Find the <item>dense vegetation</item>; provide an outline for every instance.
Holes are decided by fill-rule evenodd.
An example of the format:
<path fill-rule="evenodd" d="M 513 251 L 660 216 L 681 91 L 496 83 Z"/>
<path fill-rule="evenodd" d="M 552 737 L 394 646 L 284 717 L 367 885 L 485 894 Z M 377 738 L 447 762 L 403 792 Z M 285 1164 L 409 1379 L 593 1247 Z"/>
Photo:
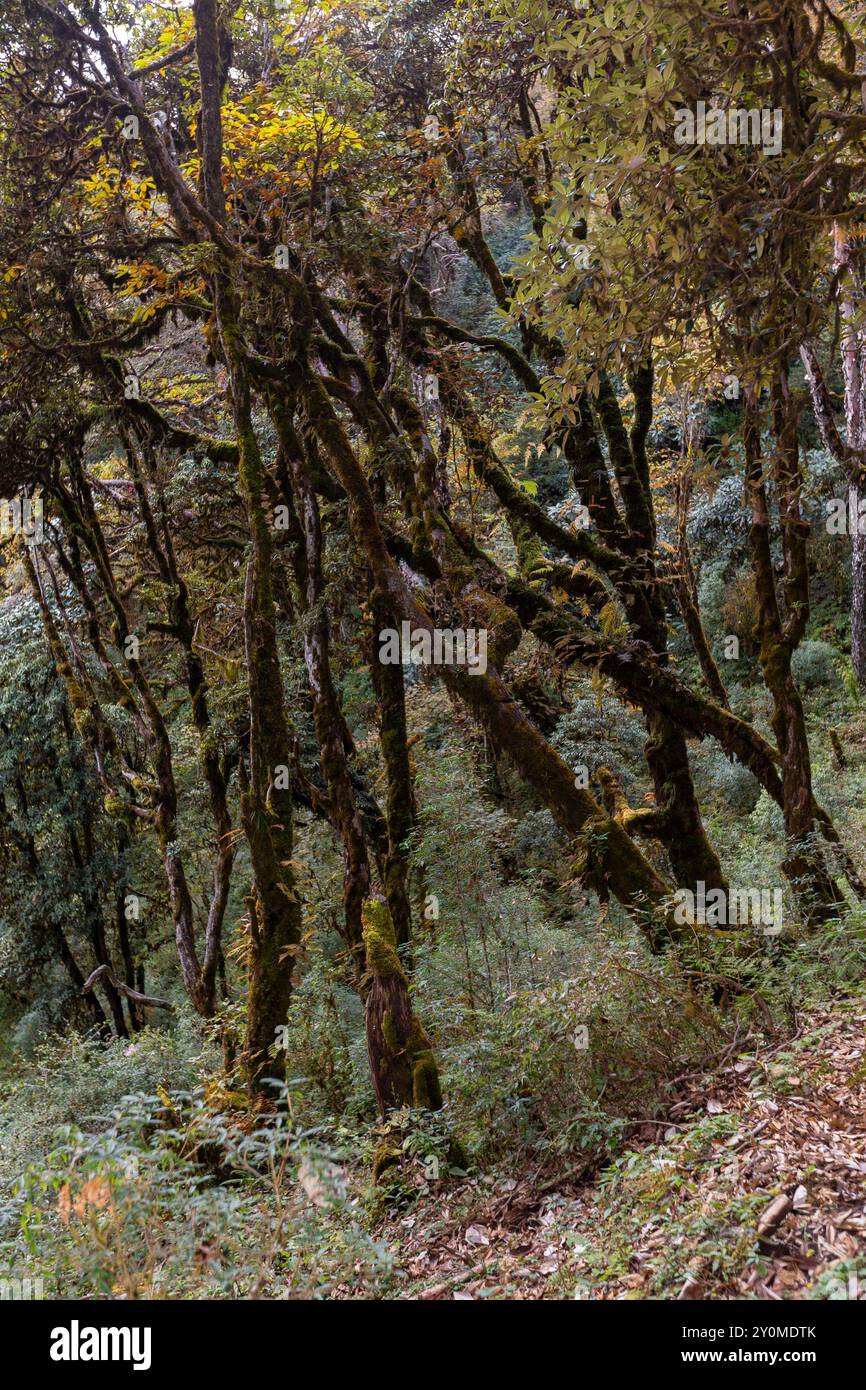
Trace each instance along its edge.
<path fill-rule="evenodd" d="M 865 1075 L 855 1047 L 866 950 L 866 556 L 865 89 L 865 18 L 849 0 L 319 0 L 164 3 L 3 0 L 0 9 L 0 857 L 0 1144 L 3 1268 L 43 1279 L 48 1297 L 299 1297 L 665 1295 L 831 1297 L 866 1273 L 862 1213 L 789 1250 L 771 1240 L 791 1211 L 833 1212 L 847 1190 L 805 1153 L 730 1173 L 749 1106 L 860 1104 Z M 719 139 L 685 120 L 722 111 Z M 503 1230 L 535 1232 L 512 1260 Z"/>

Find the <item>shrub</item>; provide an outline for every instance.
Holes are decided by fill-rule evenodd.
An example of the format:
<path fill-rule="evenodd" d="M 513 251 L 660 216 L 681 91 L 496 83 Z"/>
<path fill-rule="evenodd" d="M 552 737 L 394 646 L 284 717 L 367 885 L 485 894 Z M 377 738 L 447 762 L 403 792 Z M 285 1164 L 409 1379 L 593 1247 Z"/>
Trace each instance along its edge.
<path fill-rule="evenodd" d="M 44 1279 L 48 1297 L 197 1298 L 323 1296 L 338 1281 L 361 1284 L 367 1294 L 380 1291 L 390 1272 L 390 1253 L 366 1234 L 357 1223 L 341 1168 L 316 1133 L 296 1125 L 286 1104 L 250 1128 L 212 1110 L 202 1092 L 161 1091 L 156 1095 L 127 1096 L 102 1133 L 90 1136 L 71 1126 L 41 1162 L 29 1166 L 7 1205 L 7 1235 L 3 1247 L 5 1265 Z M 20 1223 L 17 1240 L 9 1234 L 9 1214 L 14 1211 Z"/>
<path fill-rule="evenodd" d="M 792 656 L 792 673 L 802 689 L 808 691 L 820 686 L 829 687 L 841 687 L 838 665 L 838 658 L 835 649 L 826 642 L 814 640 L 807 640 L 802 643 Z"/>

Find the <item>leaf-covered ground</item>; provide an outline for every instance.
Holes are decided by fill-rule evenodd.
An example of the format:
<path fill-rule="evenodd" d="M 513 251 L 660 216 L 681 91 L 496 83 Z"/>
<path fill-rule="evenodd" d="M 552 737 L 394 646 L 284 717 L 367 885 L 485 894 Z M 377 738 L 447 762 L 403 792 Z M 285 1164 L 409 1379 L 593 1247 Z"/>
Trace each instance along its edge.
<path fill-rule="evenodd" d="M 640 1127 L 625 1155 L 589 1177 L 532 1169 L 516 1174 L 471 1178 L 442 1194 L 434 1191 L 406 1214 L 392 1217 L 383 1234 L 397 1255 L 395 1272 L 407 1299 L 539 1298 L 866 1299 L 866 1002 L 862 999 L 805 1014 L 784 1041 L 730 1051 L 714 1074 L 684 1078 L 664 1120 Z"/>

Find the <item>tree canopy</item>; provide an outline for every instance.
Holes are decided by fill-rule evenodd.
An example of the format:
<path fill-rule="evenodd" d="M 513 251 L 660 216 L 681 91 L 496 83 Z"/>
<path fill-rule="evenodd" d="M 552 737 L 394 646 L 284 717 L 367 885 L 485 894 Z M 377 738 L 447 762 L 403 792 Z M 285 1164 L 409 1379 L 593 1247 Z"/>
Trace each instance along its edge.
<path fill-rule="evenodd" d="M 401 1166 L 393 1115 L 442 1111 L 443 1155 L 462 1172 L 473 1148 L 447 1086 L 456 1036 L 477 1050 L 481 1077 L 514 984 L 542 998 L 599 932 L 607 961 L 627 942 L 688 1031 L 698 1010 L 706 1039 L 739 1011 L 760 1026 L 796 953 L 860 929 L 865 896 L 860 785 L 850 781 L 866 672 L 866 549 L 858 523 L 866 490 L 864 15 L 847 0 L 580 0 L 194 0 L 193 4 L 7 0 L 0 18 L 0 458 L 2 593 L 0 986 L 10 1027 L 24 1041 L 59 1028 L 126 1040 L 189 1026 L 220 1051 L 219 1082 L 240 1111 L 263 1115 L 304 1065 L 318 1077 L 334 1114 L 361 1102 L 335 1059 L 336 1035 L 367 1050 L 366 1102 L 378 1110 L 375 1179 Z"/>

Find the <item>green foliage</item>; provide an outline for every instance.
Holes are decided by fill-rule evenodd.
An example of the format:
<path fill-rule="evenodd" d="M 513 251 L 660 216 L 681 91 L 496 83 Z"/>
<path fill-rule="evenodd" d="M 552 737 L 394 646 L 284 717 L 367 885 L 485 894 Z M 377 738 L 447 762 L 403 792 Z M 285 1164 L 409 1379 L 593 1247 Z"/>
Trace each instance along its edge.
<path fill-rule="evenodd" d="M 840 681 L 838 652 L 827 642 L 815 640 L 807 640 L 802 643 L 794 653 L 792 659 L 792 671 L 803 690 L 811 690 L 822 686 L 838 689 Z"/>
<path fill-rule="evenodd" d="M 214 1070 L 218 1056 L 211 1044 L 204 1044 L 190 1014 L 182 1010 L 172 1031 L 144 1030 L 132 1042 L 118 1038 L 108 1043 L 95 1037 L 71 1031 L 61 1037 L 42 1039 L 28 1059 L 7 1070 L 0 1111 L 0 1133 L 4 1183 L 9 1182 L 46 1150 L 56 1132 L 74 1123 L 81 1129 L 97 1133 L 107 1117 L 130 1092 L 153 1093 L 159 1087 L 191 1088 L 204 1073 Z"/>
<path fill-rule="evenodd" d="M 572 708 L 559 721 L 552 740 L 559 751 L 572 768 L 588 767 L 591 778 L 600 766 L 607 767 L 619 780 L 630 804 L 639 806 L 647 788 L 647 777 L 643 766 L 642 753 L 646 735 L 640 718 L 625 714 L 621 703 L 605 693 L 589 694 L 581 690 L 573 700 Z"/>
<path fill-rule="evenodd" d="M 761 11 L 742 29 L 721 0 L 629 0 L 599 7 L 506 0 L 219 6 L 221 68 L 202 91 L 200 11 L 111 1 L 121 71 L 146 65 L 147 112 L 165 109 L 174 164 L 151 168 L 153 142 L 119 133 L 129 94 L 101 57 L 105 103 L 81 80 L 82 46 L 50 8 L 12 0 L 0 23 L 0 466 L 5 490 L 43 488 L 53 507 L 42 556 L 2 541 L 0 717 L 0 1250 L 6 1267 L 45 1276 L 50 1297 L 385 1297 L 398 1290 L 397 1250 L 416 1206 L 457 1203 L 470 1184 L 525 1169 L 583 1180 L 605 1165 L 586 1228 L 570 1230 L 589 1293 L 630 1276 L 646 1233 L 663 1246 L 644 1291 L 669 1296 L 696 1266 L 729 1282 L 754 1252 L 756 1198 L 726 1186 L 702 1200 L 737 1132 L 729 1115 L 693 1115 L 656 1144 L 684 1082 L 771 1033 L 778 1061 L 767 1087 L 782 1101 L 794 1092 L 799 1044 L 781 1038 L 807 1003 L 856 993 L 866 964 L 866 913 L 852 900 L 808 931 L 786 883 L 784 937 L 696 933 L 651 956 L 611 856 L 587 887 L 590 846 L 614 841 L 594 779 L 602 765 L 643 820 L 644 887 L 671 873 L 669 801 L 693 777 L 701 814 L 731 884 L 781 884 L 792 849 L 781 809 L 719 735 L 681 587 L 695 573 L 699 614 L 737 715 L 786 752 L 767 667 L 743 433 L 753 388 L 770 520 L 768 567 L 785 625 L 807 608 L 795 582 L 801 536 L 810 612 L 791 666 L 804 698 L 813 789 L 860 868 L 866 821 L 862 704 L 849 654 L 850 555 L 821 525 L 847 477 L 806 411 L 798 416 L 797 521 L 782 546 L 781 415 L 805 384 L 797 359 L 804 332 L 831 328 L 839 229 L 859 215 L 860 86 L 839 73 L 861 71 L 862 32 L 842 15 L 788 65 L 800 137 L 771 158 L 681 146 L 672 133 L 679 103 L 716 88 L 747 108 L 777 88 L 778 16 Z M 439 672 L 405 671 L 409 772 L 398 833 L 383 752 L 400 744 L 369 664 L 374 613 L 407 595 L 438 624 L 512 605 L 516 651 L 499 660 L 477 706 Z M 376 1116 L 365 1034 L 368 976 L 404 975 L 424 1062 L 440 1069 L 446 1105 Z M 651 790 L 646 716 L 679 716 L 661 676 L 689 687 L 688 762 Z M 177 961 L 225 906 L 214 1000 L 191 1015 Z M 240 1091 L 247 1000 L 279 998 L 258 1053 L 288 1082 Z M 87 999 L 81 984 L 105 955 L 132 984 L 179 1005 L 141 1017 L 102 980 Z M 397 948 L 380 895 L 399 887 L 401 854 L 408 864 L 411 940 Z M 644 471 L 635 366 L 655 370 Z M 596 502 L 585 532 L 586 464 L 612 496 L 616 525 Z M 812 828 L 809 836 L 850 900 L 852 872 Z M 214 169 L 203 168 L 208 120 L 223 131 Z M 292 932 L 261 942 L 279 911 L 292 902 Z M 513 693 L 550 740 L 546 749 L 514 714 Z M 785 766 L 788 821 L 810 803 L 793 784 Z M 575 799 L 554 753 L 590 780 Z M 533 709 L 518 681 L 528 673 L 550 701 Z M 741 659 L 722 662 L 722 638 L 740 637 Z M 639 507 L 622 468 L 636 464 Z M 128 891 L 143 915 L 122 915 Z"/>
<path fill-rule="evenodd" d="M 701 794 L 711 801 L 717 814 L 729 814 L 739 823 L 753 812 L 758 804 L 761 794 L 760 784 L 750 771 L 741 764 L 726 757 L 723 751 L 716 747 L 704 745 L 695 750 L 693 761 L 695 778 Z"/>
<path fill-rule="evenodd" d="M 653 968 L 623 941 L 610 953 L 597 937 L 577 952 L 571 976 L 553 975 L 542 955 L 533 987 L 513 991 L 496 1010 L 486 1011 L 472 1035 L 457 1049 L 442 1046 L 447 1087 L 464 1122 L 461 1131 L 474 1149 L 486 1155 L 522 1149 L 590 1163 L 601 1155 L 617 1151 L 629 1126 L 640 1116 L 653 1114 L 668 1081 L 690 1061 L 696 1063 L 718 1034 L 719 1023 L 710 1009 L 694 1010 L 666 967 Z"/>
<path fill-rule="evenodd" d="M 114 912 L 112 888 L 123 868 L 123 852 L 103 811 L 96 778 L 77 734 L 65 694 L 47 653 L 35 604 L 21 595 L 9 596 L 0 606 L 0 644 L 4 653 L 4 671 L 0 686 L 0 806 L 3 820 L 0 837 L 4 871 L 0 879 L 0 974 L 27 1002 L 16 1027 L 16 1047 L 24 1052 L 54 1024 L 92 1022 L 58 961 L 57 934 L 62 932 L 87 975 L 97 962 L 90 953 L 95 911 L 110 919 Z"/>
<path fill-rule="evenodd" d="M 338 1169 L 314 1132 L 293 1124 L 285 1107 L 252 1128 L 240 1129 L 206 1103 L 202 1093 L 160 1089 L 158 1095 L 128 1095 L 98 1134 L 86 1134 L 72 1126 L 42 1162 L 28 1168 L 13 1194 L 11 1208 L 19 1215 L 20 1237 L 5 1242 L 6 1256 L 13 1268 L 24 1260 L 45 1279 L 49 1297 L 213 1298 L 325 1296 L 337 1280 L 361 1278 L 369 1291 L 386 1282 L 390 1264 L 387 1252 L 362 1231 L 354 1219 Z"/>

